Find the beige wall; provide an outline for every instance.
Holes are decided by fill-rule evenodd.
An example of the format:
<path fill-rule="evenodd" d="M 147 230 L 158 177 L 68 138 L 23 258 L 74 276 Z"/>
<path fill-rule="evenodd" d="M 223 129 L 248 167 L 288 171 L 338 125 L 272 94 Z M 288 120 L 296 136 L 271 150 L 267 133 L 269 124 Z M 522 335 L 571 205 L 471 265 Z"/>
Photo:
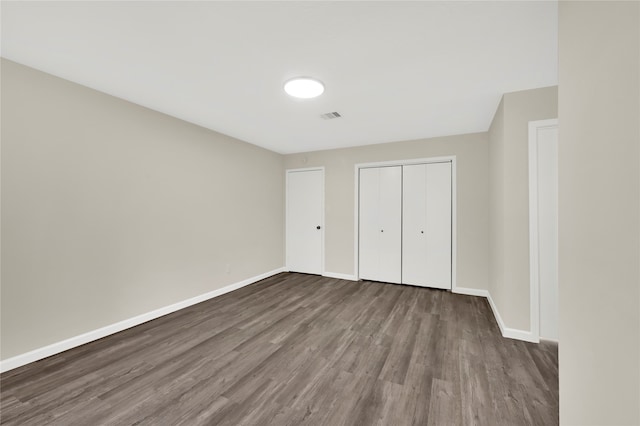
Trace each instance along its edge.
<path fill-rule="evenodd" d="M 5 60 L 2 64 L 2 353 L 4 359 L 237 282 L 283 266 L 283 156 Z"/>
<path fill-rule="evenodd" d="M 640 95 L 640 4 L 636 2 L 585 2 L 561 1 L 559 7 L 559 197 L 560 371 L 560 420 L 563 425 L 640 425 Z"/>
<path fill-rule="evenodd" d="M 490 169 L 491 183 L 490 187 L 491 249 L 490 293 L 506 326 L 514 329 L 530 331 L 529 236 L 529 204 L 528 159 L 528 121 L 557 118 L 557 105 L 558 87 L 554 86 L 505 94 L 498 108 L 490 130 Z"/>
<path fill-rule="evenodd" d="M 489 291 L 495 303 L 504 304 L 502 290 L 504 286 L 504 188 L 504 158 L 505 154 L 504 141 L 504 97 L 500 102 L 489 130 L 489 215 L 490 219 L 489 226 Z"/>
<path fill-rule="evenodd" d="M 488 271 L 488 138 L 486 133 L 472 134 L 331 150 L 289 155 L 285 156 L 285 169 L 319 166 L 325 166 L 325 257 L 326 272 L 354 275 L 354 194 L 355 164 L 361 163 L 454 155 L 457 157 L 457 286 L 487 290 Z"/>

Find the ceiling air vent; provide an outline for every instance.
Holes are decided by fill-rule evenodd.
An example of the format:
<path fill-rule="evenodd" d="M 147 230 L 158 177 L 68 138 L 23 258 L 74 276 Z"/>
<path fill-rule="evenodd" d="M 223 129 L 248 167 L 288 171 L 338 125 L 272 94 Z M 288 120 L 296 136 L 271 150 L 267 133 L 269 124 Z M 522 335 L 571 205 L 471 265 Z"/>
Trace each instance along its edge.
<path fill-rule="evenodd" d="M 335 111 L 333 112 L 326 113 L 321 115 L 321 118 L 327 120 L 331 119 L 340 118 L 341 116 L 342 115 Z"/>

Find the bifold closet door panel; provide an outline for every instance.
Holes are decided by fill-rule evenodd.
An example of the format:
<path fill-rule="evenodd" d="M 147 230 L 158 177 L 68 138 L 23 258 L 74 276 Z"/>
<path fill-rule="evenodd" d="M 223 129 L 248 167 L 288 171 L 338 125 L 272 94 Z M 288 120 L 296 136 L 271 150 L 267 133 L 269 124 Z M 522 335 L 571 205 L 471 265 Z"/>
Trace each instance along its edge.
<path fill-rule="evenodd" d="M 373 279 L 378 276 L 379 262 L 379 242 L 380 238 L 379 227 L 379 174 L 378 169 L 372 168 L 360 169 L 359 184 L 359 276 L 364 279 Z"/>
<path fill-rule="evenodd" d="M 380 179 L 380 241 L 379 280 L 392 283 L 401 283 L 402 263 L 402 166 L 394 167 L 382 167 L 379 169 Z"/>
<path fill-rule="evenodd" d="M 451 163 L 430 163 L 428 164 L 408 165 L 403 167 L 403 237 L 402 260 L 402 282 L 406 284 L 447 289 L 451 289 Z"/>
<path fill-rule="evenodd" d="M 359 252 L 359 278 L 395 283 L 401 283 L 401 253 L 402 247 L 401 234 L 402 212 L 402 166 L 360 169 L 359 216 L 360 229 Z"/>
<path fill-rule="evenodd" d="M 403 230 L 402 277 L 402 283 L 421 286 L 427 286 L 427 234 L 425 234 L 427 213 L 427 164 L 422 164 L 403 166 Z"/>
<path fill-rule="evenodd" d="M 427 192 L 425 233 L 427 237 L 426 246 L 427 258 L 427 286 L 436 288 L 451 289 L 452 247 L 452 220 L 451 216 L 452 210 L 451 163 L 433 163 L 427 165 L 426 174 L 426 182 Z"/>

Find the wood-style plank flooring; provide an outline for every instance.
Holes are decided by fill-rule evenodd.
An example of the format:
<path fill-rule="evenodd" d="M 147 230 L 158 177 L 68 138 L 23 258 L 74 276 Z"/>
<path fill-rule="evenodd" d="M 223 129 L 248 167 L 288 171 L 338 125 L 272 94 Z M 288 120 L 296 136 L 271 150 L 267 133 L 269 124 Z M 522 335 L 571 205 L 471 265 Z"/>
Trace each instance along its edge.
<path fill-rule="evenodd" d="M 283 273 L 236 291 L 1 375 L 1 424 L 6 425 L 319 425 L 558 425 L 558 387 L 557 346 L 548 343 L 533 344 L 502 338 L 486 299 L 453 294 L 445 291 L 370 282 L 354 282 L 294 273 Z"/>

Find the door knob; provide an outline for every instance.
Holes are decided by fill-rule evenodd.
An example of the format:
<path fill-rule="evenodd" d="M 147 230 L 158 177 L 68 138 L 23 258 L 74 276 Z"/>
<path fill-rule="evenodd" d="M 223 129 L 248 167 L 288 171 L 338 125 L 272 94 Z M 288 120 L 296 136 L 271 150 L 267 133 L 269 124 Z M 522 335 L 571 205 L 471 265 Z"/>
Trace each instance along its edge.
<path fill-rule="evenodd" d="M 315 228 L 319 230 L 321 229 L 321 226 L 319 225 Z"/>

